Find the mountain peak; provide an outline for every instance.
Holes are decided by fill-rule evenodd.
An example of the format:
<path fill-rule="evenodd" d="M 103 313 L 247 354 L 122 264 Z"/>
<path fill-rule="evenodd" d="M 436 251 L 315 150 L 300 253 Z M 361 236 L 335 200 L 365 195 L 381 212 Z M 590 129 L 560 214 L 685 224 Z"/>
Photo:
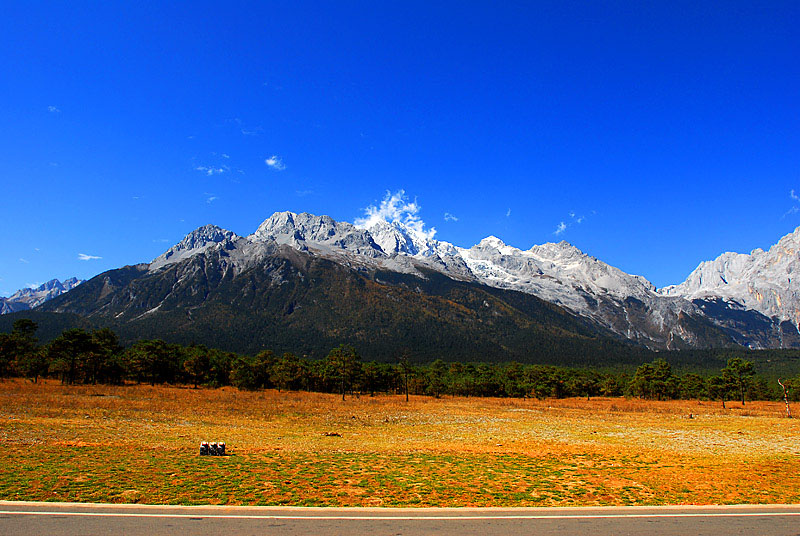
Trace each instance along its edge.
<path fill-rule="evenodd" d="M 201 252 L 218 243 L 228 240 L 235 240 L 241 237 L 231 231 L 227 230 L 215 225 L 207 224 L 196 229 L 185 236 L 180 242 L 152 261 L 150 265 L 150 270 L 154 270 L 189 257 Z"/>
<path fill-rule="evenodd" d="M 502 240 L 497 237 L 493 235 L 489 235 L 481 240 L 478 245 L 502 246 L 506 245 Z"/>
<path fill-rule="evenodd" d="M 538 257 L 550 260 L 559 259 L 563 259 L 569 257 L 585 256 L 585 253 L 573 245 L 566 241 L 563 240 L 558 242 L 549 242 L 539 245 L 535 245 L 528 250 L 528 252 Z"/>
<path fill-rule="evenodd" d="M 234 239 L 239 237 L 235 233 L 212 224 L 208 224 L 197 228 L 188 234 L 177 246 L 183 245 L 185 249 L 193 249 L 207 245 L 210 243 L 216 243 L 221 242 L 227 239 Z"/>
<path fill-rule="evenodd" d="M 284 244 L 300 250 L 306 250 L 311 246 L 317 249 L 326 250 L 344 250 L 374 258 L 383 254 L 380 248 L 374 241 L 368 231 L 358 228 L 349 222 L 338 222 L 327 215 L 318 216 L 308 213 L 276 212 L 261 224 L 258 228 L 249 238 L 256 241 L 272 240 L 280 244 Z"/>

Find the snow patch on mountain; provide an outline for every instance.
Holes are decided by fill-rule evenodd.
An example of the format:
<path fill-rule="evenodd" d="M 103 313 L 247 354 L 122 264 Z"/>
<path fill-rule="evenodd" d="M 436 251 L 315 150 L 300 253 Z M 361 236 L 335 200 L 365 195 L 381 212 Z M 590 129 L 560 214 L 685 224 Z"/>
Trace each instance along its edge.
<path fill-rule="evenodd" d="M 666 299 L 655 292 L 655 287 L 643 277 L 628 274 L 584 253 L 566 242 L 539 244 L 525 251 L 506 244 L 496 237 L 489 236 L 470 249 L 460 248 L 459 253 L 479 282 L 487 285 L 515 290 L 531 294 L 590 318 L 609 329 L 629 338 L 644 337 L 655 342 L 667 342 L 670 326 L 682 311 L 695 312 L 694 305 L 679 299 Z M 634 326 L 626 309 L 626 300 L 635 299 L 650 311 L 653 330 L 640 334 L 641 328 Z"/>

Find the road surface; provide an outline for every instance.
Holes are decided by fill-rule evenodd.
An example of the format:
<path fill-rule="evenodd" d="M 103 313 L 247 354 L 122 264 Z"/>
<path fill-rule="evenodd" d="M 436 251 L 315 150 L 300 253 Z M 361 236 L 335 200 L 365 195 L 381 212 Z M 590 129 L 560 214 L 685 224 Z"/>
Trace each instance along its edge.
<path fill-rule="evenodd" d="M 416 535 L 429 534 L 461 536 L 498 534 L 509 535 L 537 535 L 590 534 L 594 536 L 645 534 L 649 536 L 676 535 L 739 535 L 800 536 L 800 505 L 695 507 L 691 506 L 587 508 L 437 508 L 429 509 L 246 507 L 201 506 L 197 507 L 127 505 L 94 505 L 70 503 L 0 502 L 0 535 L 42 534 L 78 536 L 100 534 L 147 535 L 235 534 L 284 535 L 345 534 L 349 536 Z"/>

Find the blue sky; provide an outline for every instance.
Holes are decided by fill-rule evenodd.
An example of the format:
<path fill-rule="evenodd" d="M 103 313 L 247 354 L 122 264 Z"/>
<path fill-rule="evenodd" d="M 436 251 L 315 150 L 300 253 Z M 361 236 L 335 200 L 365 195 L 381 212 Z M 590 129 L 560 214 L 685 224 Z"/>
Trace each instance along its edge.
<path fill-rule="evenodd" d="M 69 3 L 23 2 L 6 5 L 0 23 L 0 151 L 3 208 L 0 212 L 0 295 L 49 278 L 88 277 L 108 269 L 151 260 L 194 228 L 210 222 L 246 235 L 276 210 L 306 211 L 352 222 L 389 193 L 404 190 L 436 237 L 466 247 L 491 234 L 519 248 L 562 239 L 628 272 L 643 275 L 659 286 L 682 281 L 697 264 L 727 250 L 744 252 L 771 245 L 800 224 L 800 161 L 800 5 L 796 2 L 343 2 L 296 2 L 211 4 Z"/>

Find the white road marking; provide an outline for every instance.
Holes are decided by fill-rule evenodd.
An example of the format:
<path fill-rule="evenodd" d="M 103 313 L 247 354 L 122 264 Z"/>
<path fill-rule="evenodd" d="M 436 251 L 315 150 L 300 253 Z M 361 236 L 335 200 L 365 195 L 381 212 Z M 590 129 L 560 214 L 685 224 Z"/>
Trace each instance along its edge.
<path fill-rule="evenodd" d="M 762 512 L 694 513 L 588 514 L 519 515 L 502 515 L 402 516 L 380 515 L 375 516 L 335 515 L 286 515 L 276 514 L 272 515 L 220 514 L 205 514 L 201 513 L 189 514 L 150 513 L 78 512 L 40 511 L 15 511 L 0 511 L 0 515 L 64 516 L 109 517 L 157 518 L 205 518 L 216 519 L 315 520 L 402 520 L 406 521 L 417 520 L 449 521 L 454 520 L 505 520 L 585 519 L 640 518 L 688 518 L 707 517 L 711 518 L 730 517 L 800 517 L 800 512 Z"/>

